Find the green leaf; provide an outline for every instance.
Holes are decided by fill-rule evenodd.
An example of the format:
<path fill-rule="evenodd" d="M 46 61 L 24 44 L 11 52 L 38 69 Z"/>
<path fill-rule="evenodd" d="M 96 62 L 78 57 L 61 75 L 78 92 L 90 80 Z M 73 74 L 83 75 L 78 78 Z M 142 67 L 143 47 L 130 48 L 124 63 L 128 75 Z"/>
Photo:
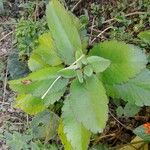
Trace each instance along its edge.
<path fill-rule="evenodd" d="M 150 44 L 150 30 L 145 30 L 147 31 L 140 32 L 138 35 L 139 38 L 145 42 Z"/>
<path fill-rule="evenodd" d="M 62 109 L 63 113 L 62 115 L 64 127 L 64 132 L 66 135 L 68 142 L 69 140 L 73 149 L 74 150 L 87 150 L 89 142 L 90 142 L 90 135 L 91 135 L 89 131 L 83 127 L 83 125 L 76 120 L 69 103 L 69 100 L 66 100 Z"/>
<path fill-rule="evenodd" d="M 70 64 L 74 62 L 75 60 L 75 51 L 77 50 L 81 50 L 82 48 L 80 38 L 77 29 L 72 20 L 69 14 L 65 9 L 60 3 L 58 0 L 51 0 L 49 4 L 47 6 L 46 13 L 48 25 L 53 38 L 56 44 L 57 50 L 57 52 L 60 57 L 66 64 Z"/>
<path fill-rule="evenodd" d="M 131 104 L 136 104 L 138 106 L 150 106 L 150 100 L 149 102 L 150 94 L 150 71 L 147 69 L 144 70 L 134 78 L 129 80 L 127 83 L 122 84 L 118 84 L 110 86 L 106 86 L 107 92 L 108 90 L 109 95 L 117 98 L 121 98 L 126 101 L 127 101 Z"/>
<path fill-rule="evenodd" d="M 146 133 L 146 128 L 145 130 L 144 125 L 142 125 L 140 126 L 133 130 L 135 131 L 133 131 L 137 136 L 141 137 L 144 141 L 150 142 L 150 134 Z"/>
<path fill-rule="evenodd" d="M 59 117 L 54 113 L 47 110 L 45 111 L 44 111 L 36 115 L 32 120 L 31 124 L 32 132 L 34 136 L 34 138 L 39 138 L 37 139 L 42 138 L 40 139 L 44 138 L 46 143 L 51 139 L 54 139 L 57 133 L 57 130 L 59 121 Z"/>
<path fill-rule="evenodd" d="M 58 74 L 63 77 L 66 78 L 72 78 L 76 76 L 76 73 L 74 69 L 63 69 L 59 71 Z"/>
<path fill-rule="evenodd" d="M 62 121 L 61 120 L 58 128 L 58 134 L 60 138 L 62 143 L 64 146 L 65 150 L 72 150 L 72 147 L 70 141 L 68 141 L 68 140 L 65 133 L 64 132 L 64 126 Z"/>
<path fill-rule="evenodd" d="M 75 25 L 77 29 L 80 36 L 82 47 L 83 51 L 84 50 L 87 48 L 89 39 L 87 35 L 87 31 L 85 27 L 85 23 L 82 21 L 81 23 L 81 19 L 79 20 L 75 15 L 70 12 L 69 12 L 74 25 Z"/>
<path fill-rule="evenodd" d="M 96 46 L 91 50 L 90 55 L 96 55 L 110 60 L 111 61 L 111 65 L 102 73 L 102 80 L 107 84 L 112 84 L 125 82 L 129 80 L 129 78 L 133 78 L 137 74 L 143 69 L 146 68 L 147 61 L 146 56 L 139 48 L 132 45 L 126 44 L 124 42 L 112 41 L 106 41 L 102 43 L 101 43 Z"/>
<path fill-rule="evenodd" d="M 78 70 L 76 71 L 78 79 L 80 83 L 83 83 L 83 74 L 81 70 Z"/>
<path fill-rule="evenodd" d="M 30 94 L 34 96 L 35 97 L 41 98 L 45 93 L 58 76 L 57 73 L 57 72 L 62 69 L 59 67 L 49 67 L 37 71 L 30 74 L 26 77 L 21 79 L 15 80 L 13 80 L 9 82 L 10 88 L 19 93 L 26 94 Z M 49 106 L 49 105 L 54 103 L 56 101 L 60 99 L 60 98 L 64 93 L 66 89 L 66 85 L 68 84 L 68 79 L 66 79 L 62 78 L 58 80 L 47 94 L 44 98 L 43 100 L 45 104 L 45 106 Z"/>
<path fill-rule="evenodd" d="M 29 95 L 25 94 L 20 94 L 16 99 L 15 103 L 15 107 L 19 108 L 25 112 L 31 115 L 34 115 L 38 113 L 43 111 L 45 108 L 43 100 L 39 98 L 35 97 L 31 96 L 33 95 L 27 94 Z"/>
<path fill-rule="evenodd" d="M 88 76 L 88 77 L 92 76 L 93 72 L 93 70 L 91 66 L 89 65 L 88 65 L 84 67 L 84 74 Z"/>
<path fill-rule="evenodd" d="M 45 33 L 39 37 L 38 42 L 39 44 L 37 48 L 33 51 L 28 63 L 29 68 L 33 71 L 40 69 L 43 67 L 45 67 L 49 65 L 54 66 L 56 66 L 62 63 L 60 59 L 57 55 L 56 52 L 56 48 L 50 33 Z"/>
<path fill-rule="evenodd" d="M 80 83 L 77 79 L 73 81 L 73 82 L 71 85 L 69 101 L 70 101 L 70 107 L 71 107 L 76 119 L 80 122 L 88 129 L 95 133 L 98 132 L 102 132 L 105 127 L 107 119 L 108 119 L 108 101 L 107 97 L 105 93 L 105 90 L 102 84 L 97 78 L 97 77 L 93 75 L 92 77 L 86 79 L 84 83 Z"/>
<path fill-rule="evenodd" d="M 32 52 L 32 53 L 29 60 L 28 61 L 28 66 L 31 71 L 35 71 L 49 66 L 46 62 L 44 62 L 40 56 L 36 53 Z"/>
<path fill-rule="evenodd" d="M 124 108 L 120 106 L 116 109 L 117 115 L 120 117 L 124 116 L 125 117 L 133 117 L 140 111 L 140 107 L 139 107 L 134 104 L 127 103 Z"/>
<path fill-rule="evenodd" d="M 92 66 L 94 72 L 97 73 L 102 72 L 108 68 L 110 64 L 110 61 L 107 59 L 101 58 L 103 57 L 95 56 L 91 56 L 87 58 L 88 63 Z"/>
<path fill-rule="evenodd" d="M 123 113 L 124 111 L 124 116 L 127 117 L 133 117 L 140 111 L 140 107 L 137 106 L 129 103 L 127 103 L 124 108 L 124 109 Z"/>

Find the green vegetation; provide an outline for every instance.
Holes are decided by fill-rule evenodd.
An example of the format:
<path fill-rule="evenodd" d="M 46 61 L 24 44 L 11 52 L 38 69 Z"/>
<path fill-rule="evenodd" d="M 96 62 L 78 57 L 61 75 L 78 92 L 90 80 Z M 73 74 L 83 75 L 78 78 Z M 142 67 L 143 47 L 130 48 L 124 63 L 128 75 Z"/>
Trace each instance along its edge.
<path fill-rule="evenodd" d="M 49 32 L 42 34 L 39 38 L 39 44 L 36 49 L 32 52 L 28 62 L 29 67 L 32 72 L 27 77 L 10 81 L 9 84 L 11 89 L 18 93 L 15 103 L 15 107 L 22 109 L 25 112 L 31 115 L 39 115 L 42 111 L 47 110 L 50 117 L 52 114 L 57 117 L 59 122 L 58 133 L 60 138 L 66 150 L 86 150 L 90 141 L 91 133 L 102 133 L 105 127 L 108 117 L 108 96 L 119 99 L 120 98 L 135 106 L 150 106 L 149 98 L 150 96 L 150 71 L 146 68 L 146 64 L 148 63 L 146 54 L 138 47 L 114 40 L 109 41 L 105 41 L 99 44 L 94 45 L 88 54 L 83 52 L 82 48 L 84 43 L 82 41 L 86 36 L 80 35 L 83 28 L 82 23 L 73 15 L 69 12 L 56 0 L 52 0 L 47 6 L 46 15 L 49 28 Z M 53 126 L 58 123 L 53 123 L 55 117 L 51 117 L 53 118 L 51 125 L 47 124 L 35 129 L 41 133 L 39 138 L 44 138 L 47 143 L 52 137 L 49 126 Z M 62 95 L 64 98 L 62 109 L 62 115 L 59 117 L 51 112 L 51 108 L 57 101 L 61 101 Z M 42 118 L 47 120 L 44 115 L 41 115 L 37 121 Z M 66 91 L 69 91 L 69 94 L 65 95 Z M 46 127 L 46 136 L 44 131 Z M 143 35 L 141 32 L 140 37 Z"/>
<path fill-rule="evenodd" d="M 150 56 L 149 52 L 150 40 L 150 31 L 148 27 L 150 14 L 149 0 L 137 0 L 129 4 L 128 0 L 120 1 L 100 4 L 96 1 L 89 5 L 87 9 L 81 8 L 80 13 L 75 11 L 82 1 L 77 5 L 71 0 L 65 2 L 64 0 L 38 1 L 28 1 L 19 5 L 21 9 L 15 32 L 16 51 L 8 56 L 7 68 L 10 81 L 8 81 L 9 87 L 12 91 L 16 93 L 13 107 L 18 109 L 27 115 L 27 122 L 21 130 L 12 129 L 6 129 L 6 131 L 0 131 L 0 136 L 6 144 L 12 150 L 26 150 L 30 149 L 35 150 L 63 150 L 106 150 L 110 149 L 119 150 L 133 148 L 139 149 L 139 147 L 148 150 L 148 144 L 150 141 L 150 123 L 147 122 L 149 117 L 150 95 L 150 72 L 149 68 Z M 7 74 L 5 76 L 5 64 L 0 62 L 0 71 L 1 73 L 0 80 L 6 80 Z M 129 133 L 130 136 L 128 140 L 123 137 Z M 77 18 L 73 12 L 79 15 Z M 6 86 L 4 90 L 6 93 Z M 123 131 L 125 134 L 121 135 Z M 86 2 L 84 2 L 86 8 Z"/>

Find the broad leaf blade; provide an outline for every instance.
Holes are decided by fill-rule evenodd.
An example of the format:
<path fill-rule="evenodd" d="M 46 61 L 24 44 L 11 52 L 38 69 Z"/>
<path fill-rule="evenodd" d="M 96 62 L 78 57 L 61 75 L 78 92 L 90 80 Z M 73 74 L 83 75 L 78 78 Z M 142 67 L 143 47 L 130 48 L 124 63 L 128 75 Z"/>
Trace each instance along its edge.
<path fill-rule="evenodd" d="M 35 71 L 49 66 L 46 62 L 44 62 L 40 56 L 41 55 L 39 55 L 36 53 L 32 52 L 32 53 L 29 60 L 28 61 L 28 66 L 31 71 Z"/>
<path fill-rule="evenodd" d="M 104 58 L 108 59 L 112 62 L 111 63 L 110 67 L 105 70 L 102 74 L 102 78 L 105 83 L 109 84 L 120 83 L 125 82 L 129 80 L 129 78 L 132 78 L 137 74 L 143 69 L 146 68 L 147 60 L 146 55 L 138 48 L 132 45 L 126 44 L 124 42 L 112 41 L 106 41 L 100 44 L 99 44 L 92 49 L 90 55 L 95 55 L 100 56 Z"/>
<path fill-rule="evenodd" d="M 76 119 L 80 122 L 88 129 L 95 133 L 98 132 L 102 132 L 106 124 L 106 122 L 108 118 L 108 101 L 107 97 L 105 93 L 105 90 L 102 84 L 97 78 L 96 76 L 91 76 L 89 79 L 88 77 L 84 83 L 80 83 L 78 80 L 74 80 L 71 86 L 70 93 L 69 101 L 70 103 L 70 107 L 71 107 Z"/>
<path fill-rule="evenodd" d="M 62 113 L 64 128 L 64 133 L 65 133 L 68 140 L 69 142 L 70 140 L 71 145 L 73 148 L 73 150 L 87 150 L 90 139 L 90 135 L 91 135 L 89 131 L 86 129 L 85 128 L 81 123 L 77 122 L 77 121 L 74 116 L 69 103 L 69 100 L 66 100 L 63 107 L 63 115 Z"/>
<path fill-rule="evenodd" d="M 75 52 L 75 51 L 80 49 L 81 51 L 81 43 L 79 35 L 75 25 L 74 24 L 70 16 L 63 6 L 57 1 L 59 0 L 51 0 L 47 7 L 46 13 L 48 24 L 49 27 L 53 38 L 56 44 L 57 50 L 57 52 L 60 57 L 66 64 L 70 64 L 74 62 L 75 60 L 75 56 L 74 58 Z"/>
<path fill-rule="evenodd" d="M 46 33 L 42 35 L 41 35 L 38 40 L 39 45 L 38 46 L 32 53 L 32 54 L 29 60 L 28 65 L 32 72 L 33 71 L 43 68 L 41 67 L 45 67 L 49 65 L 52 66 L 56 66 L 62 63 L 60 59 L 57 55 L 56 52 L 56 48 L 53 40 L 50 33 Z"/>
<path fill-rule="evenodd" d="M 29 95 L 24 94 L 20 94 L 16 99 L 15 103 L 15 107 L 19 108 L 25 112 L 31 115 L 34 115 L 38 113 L 43 111 L 45 108 L 43 100 L 39 98 L 35 97 L 31 96 L 33 95 L 27 94 Z"/>
<path fill-rule="evenodd" d="M 117 98 L 121 98 L 126 101 L 127 101 L 131 104 L 136 104 L 138 106 L 150 106 L 150 99 L 149 101 L 150 95 L 150 71 L 147 69 L 144 70 L 139 74 L 135 78 L 131 79 L 126 83 L 122 84 L 118 84 L 111 86 L 106 86 L 107 92 L 108 90 L 109 95 Z"/>
<path fill-rule="evenodd" d="M 55 80 L 58 77 L 57 72 L 62 68 L 58 67 L 49 67 L 37 71 L 30 74 L 26 77 L 21 79 L 15 80 L 13 80 L 9 82 L 10 88 L 19 93 L 24 94 L 30 94 L 34 96 L 35 97 L 41 98 L 45 93 L 47 90 Z M 48 106 L 61 98 L 63 95 L 66 89 L 66 85 L 68 84 L 68 79 L 62 79 L 64 78 L 60 79 L 54 84 L 54 85 L 44 98 L 43 100 L 46 107 L 47 106 Z"/>

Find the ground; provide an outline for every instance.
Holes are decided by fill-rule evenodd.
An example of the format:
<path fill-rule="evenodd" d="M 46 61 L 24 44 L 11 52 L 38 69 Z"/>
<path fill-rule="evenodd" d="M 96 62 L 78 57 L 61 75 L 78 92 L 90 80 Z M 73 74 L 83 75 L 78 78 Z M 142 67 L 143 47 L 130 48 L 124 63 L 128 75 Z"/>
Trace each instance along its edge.
<path fill-rule="evenodd" d="M 86 1 L 82 0 L 78 1 L 72 0 L 62 0 L 64 4 L 70 10 L 72 10 L 75 15 L 80 16 L 84 14 L 83 21 L 87 22 L 88 32 L 89 37 L 90 35 L 89 43 L 89 47 L 92 47 L 94 42 L 102 41 L 108 39 L 113 39 L 122 40 L 128 43 L 136 44 L 142 48 L 148 53 L 150 52 L 150 49 L 145 45 L 138 43 L 137 36 L 139 32 L 144 30 L 149 29 L 150 22 L 149 17 L 150 17 L 150 13 L 148 14 L 150 7 L 150 1 L 138 0 L 133 1 L 131 0 L 126 0 L 122 1 L 116 0 L 88 0 Z M 28 116 L 20 110 L 13 108 L 13 101 L 16 94 L 10 90 L 7 82 L 11 79 L 10 72 L 8 65 L 9 57 L 12 53 L 16 52 L 18 42 L 16 42 L 15 33 L 16 25 L 18 21 L 23 15 L 26 17 L 36 16 L 37 21 L 41 19 L 44 13 L 45 9 L 44 5 L 38 7 L 38 9 L 34 8 L 33 14 L 30 15 L 22 14 L 23 11 L 30 11 L 24 7 L 20 9 L 18 6 L 24 2 L 20 0 L 9 0 L 4 3 L 4 12 L 0 16 L 0 59 L 2 63 L 3 68 L 1 72 L 0 78 L 2 78 L 0 81 L 0 135 L 5 131 L 17 131 L 21 132 L 25 130 L 28 126 L 30 120 L 30 116 Z M 128 118 L 120 118 L 116 116 L 116 107 L 117 107 L 114 103 L 110 103 L 110 107 L 109 120 L 103 135 L 95 135 L 93 142 L 91 139 L 91 145 L 96 145 L 100 143 L 105 143 L 114 148 L 130 142 L 134 137 L 132 130 L 139 125 L 146 122 L 150 120 L 149 108 L 143 108 L 136 116 Z M 8 149 L 4 141 L 0 139 L 0 149 L 4 150 Z"/>

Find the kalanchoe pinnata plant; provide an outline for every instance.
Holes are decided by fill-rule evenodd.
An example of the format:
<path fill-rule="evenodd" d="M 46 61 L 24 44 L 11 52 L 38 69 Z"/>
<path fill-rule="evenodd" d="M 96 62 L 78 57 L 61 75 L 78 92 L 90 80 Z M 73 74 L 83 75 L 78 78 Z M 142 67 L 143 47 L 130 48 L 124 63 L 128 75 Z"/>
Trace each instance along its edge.
<path fill-rule="evenodd" d="M 59 122 L 58 133 L 61 140 L 66 150 L 87 150 L 90 139 L 91 133 L 102 133 L 105 127 L 108 117 L 108 97 L 121 98 L 131 104 L 139 106 L 150 106 L 150 71 L 146 69 L 147 57 L 141 49 L 133 45 L 125 44 L 124 42 L 114 41 L 106 41 L 95 45 L 88 54 L 86 48 L 88 44 L 85 29 L 78 19 L 72 13 L 65 10 L 58 0 L 51 0 L 47 6 L 46 12 L 48 27 L 49 25 L 49 32 L 44 34 L 39 37 L 39 45 L 32 53 L 28 62 L 28 66 L 32 72 L 27 77 L 9 82 L 11 88 L 18 93 L 15 103 L 16 107 L 31 115 L 35 115 L 45 110 L 63 98 L 62 116 Z"/>

